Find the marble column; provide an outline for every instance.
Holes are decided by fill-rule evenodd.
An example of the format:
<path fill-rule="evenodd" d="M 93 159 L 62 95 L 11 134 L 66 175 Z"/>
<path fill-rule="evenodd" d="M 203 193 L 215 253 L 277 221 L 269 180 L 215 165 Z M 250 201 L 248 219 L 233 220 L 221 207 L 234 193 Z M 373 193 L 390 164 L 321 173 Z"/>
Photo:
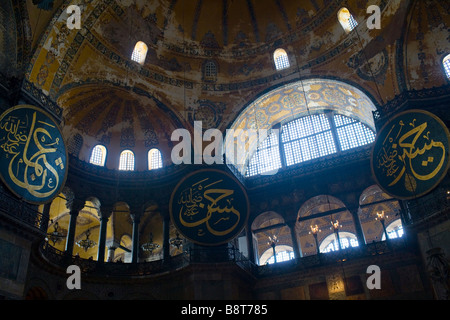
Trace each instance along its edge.
<path fill-rule="evenodd" d="M 66 206 L 70 211 L 70 218 L 67 237 L 66 239 L 66 243 L 65 252 L 67 256 L 72 256 L 73 254 L 73 250 L 75 237 L 77 218 L 81 209 L 83 209 L 84 205 L 84 201 L 80 201 L 76 199 L 71 199 L 73 200 L 68 201 L 66 205 Z"/>
<path fill-rule="evenodd" d="M 98 212 L 100 220 L 100 230 L 99 235 L 98 246 L 97 261 L 101 263 L 103 263 L 105 259 L 106 238 L 107 228 L 107 224 L 112 213 L 113 209 L 112 207 L 105 207 L 98 210 Z"/>
<path fill-rule="evenodd" d="M 290 230 L 291 235 L 292 243 L 294 254 L 295 259 L 302 257 L 302 253 L 299 245 L 295 229 L 295 225 L 296 221 L 288 221 L 286 223 Z"/>
<path fill-rule="evenodd" d="M 132 212 L 130 215 L 132 219 L 133 223 L 132 232 L 132 263 L 137 263 L 138 261 L 139 247 L 139 225 L 141 217 L 141 216 L 140 212 Z"/>

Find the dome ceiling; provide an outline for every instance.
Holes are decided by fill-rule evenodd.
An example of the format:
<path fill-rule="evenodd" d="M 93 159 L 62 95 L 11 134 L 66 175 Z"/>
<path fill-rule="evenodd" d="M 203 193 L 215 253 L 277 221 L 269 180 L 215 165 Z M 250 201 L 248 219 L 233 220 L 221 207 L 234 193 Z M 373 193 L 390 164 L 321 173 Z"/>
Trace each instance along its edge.
<path fill-rule="evenodd" d="M 140 147 L 146 149 L 160 145 L 168 145 L 171 136 L 166 134 L 181 126 L 172 112 L 150 97 L 117 87 L 87 85 L 76 87 L 59 96 L 58 103 L 65 106 L 63 115 L 64 121 L 64 135 L 69 137 L 78 133 L 85 137 L 91 137 L 91 141 L 84 141 L 90 145 L 100 143 L 104 145 L 118 148 L 117 153 L 120 149 Z"/>
<path fill-rule="evenodd" d="M 147 1 L 131 1 L 123 0 L 118 2 L 127 13 L 124 15 L 132 15 L 131 10 L 135 13 L 139 13 L 140 17 L 135 19 L 143 19 L 150 30 L 159 30 L 158 36 L 163 36 L 167 46 L 173 46 L 176 51 L 178 45 L 182 45 L 181 49 L 185 49 L 182 40 L 193 47 L 200 47 L 212 49 L 235 48 L 257 46 L 269 43 L 280 37 L 285 36 L 294 29 L 307 24 L 324 9 L 324 2 L 330 5 L 330 1 L 316 0 L 293 1 L 289 0 L 201 0 L 193 1 L 179 0 Z M 196 52 L 183 51 L 187 54 L 196 54 Z M 158 40 L 154 35 L 152 40 Z"/>
<path fill-rule="evenodd" d="M 61 2 L 57 1 L 46 29 L 42 34 L 25 75 L 27 81 L 61 108 L 65 134 L 68 140 L 78 133 L 83 137 L 83 146 L 78 156 L 85 161 L 89 161 L 90 152 L 95 144 L 102 143 L 108 148 L 108 158 L 113 153 L 117 157 L 125 147 L 144 154 L 153 146 L 160 148 L 165 159 L 170 158 L 170 135 L 175 128 L 192 128 L 194 120 L 202 120 L 205 128 L 218 128 L 224 131 L 233 122 L 244 107 L 268 90 L 304 77 L 342 78 L 353 83 L 367 81 L 362 86 L 375 96 L 375 86 L 357 57 L 361 47 L 357 42 L 357 37 L 348 36 L 337 21 L 337 11 L 344 5 L 342 0 L 160 0 L 156 1 L 138 0 L 76 0 Z M 389 89 L 388 94 L 395 94 L 395 87 L 386 73 L 396 47 L 380 48 L 381 44 L 365 54 L 376 69 L 374 73 L 378 83 Z M 72 4 L 80 5 L 82 15 L 81 30 L 68 30 L 66 23 L 68 16 L 65 9 Z M 279 47 L 286 48 L 292 67 L 282 71 L 275 70 L 272 58 L 273 51 Z M 144 41 L 149 46 L 145 62 L 142 66 L 130 59 L 136 41 Z M 217 79 L 210 81 L 203 78 L 203 67 L 208 60 L 217 64 Z M 400 8 L 398 2 L 380 1 L 386 9 L 386 19 L 393 19 Z M 366 2 L 356 0 L 347 5 L 360 14 L 359 21 L 364 19 Z M 362 36 L 363 45 L 377 35 L 373 34 L 369 37 Z M 34 18 L 35 26 L 44 24 Z M 27 0 L 28 7 L 32 7 L 31 0 Z M 330 67 L 330 63 L 340 68 Z"/>

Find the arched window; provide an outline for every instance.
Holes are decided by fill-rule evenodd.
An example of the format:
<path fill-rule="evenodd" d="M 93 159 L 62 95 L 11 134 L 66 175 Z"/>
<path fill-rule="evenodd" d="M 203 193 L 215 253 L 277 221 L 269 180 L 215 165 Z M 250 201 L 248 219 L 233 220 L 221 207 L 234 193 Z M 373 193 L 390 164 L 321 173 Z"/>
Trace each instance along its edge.
<path fill-rule="evenodd" d="M 352 118 L 337 114 L 333 116 L 339 141 L 342 151 L 368 144 L 369 144 L 375 141 L 375 135 L 373 131 L 366 126 L 360 122 Z"/>
<path fill-rule="evenodd" d="M 353 16 L 347 8 L 344 7 L 339 10 L 338 15 L 338 19 L 345 32 L 348 33 L 352 31 L 358 24 L 354 17 Z"/>
<path fill-rule="evenodd" d="M 338 114 L 328 116 L 327 114 L 321 113 L 298 118 L 287 123 L 282 126 L 281 137 L 282 148 L 284 155 L 286 166 L 290 166 L 318 158 L 337 153 L 338 149 L 333 134 L 334 130 L 340 146 L 340 151 L 343 151 L 373 143 L 375 139 L 375 134 L 369 127 L 357 120 L 349 117 Z M 258 148 L 249 161 L 246 175 L 247 177 L 262 174 L 273 174 L 274 170 L 282 168 L 277 130 L 273 130 L 271 134 L 259 144 Z"/>
<path fill-rule="evenodd" d="M 107 152 L 106 147 L 105 147 L 102 145 L 96 145 L 92 150 L 91 156 L 90 159 L 90 163 L 96 165 L 100 166 L 104 166 L 105 164 L 106 156 Z"/>
<path fill-rule="evenodd" d="M 450 54 L 449 54 L 445 56 L 442 63 L 443 63 L 444 70 L 447 78 L 448 79 L 450 80 Z"/>
<path fill-rule="evenodd" d="M 124 150 L 121 154 L 120 157 L 119 166 L 119 170 L 134 170 L 135 163 L 135 159 L 134 154 L 132 151 L 128 150 Z"/>
<path fill-rule="evenodd" d="M 278 130 L 273 130 L 266 139 L 261 142 L 256 151 L 250 159 L 246 175 L 250 176 L 272 172 L 277 169 L 281 168 L 281 162 L 280 155 L 279 151 Z"/>
<path fill-rule="evenodd" d="M 273 56 L 274 61 L 276 69 L 276 70 L 280 70 L 285 69 L 290 67 L 290 65 L 287 53 L 286 52 L 284 49 L 278 48 L 280 49 L 275 50 Z"/>
<path fill-rule="evenodd" d="M 155 149 L 151 149 L 148 153 L 148 166 L 149 170 L 157 169 L 162 168 L 162 157 L 161 153 L 158 149 L 154 148 Z"/>
<path fill-rule="evenodd" d="M 209 60 L 204 64 L 203 71 L 203 80 L 208 81 L 216 81 L 217 77 L 218 70 L 216 62 L 211 60 Z"/>
<path fill-rule="evenodd" d="M 144 42 L 140 41 L 138 42 L 137 42 L 132 53 L 131 59 L 136 62 L 137 62 L 141 65 L 144 65 L 148 49 L 147 45 Z"/>
<path fill-rule="evenodd" d="M 338 251 L 341 247 L 341 249 L 345 249 L 351 247 L 358 247 L 359 245 L 357 238 L 353 233 L 347 232 L 339 232 L 340 248 L 337 242 L 337 238 L 335 233 L 333 233 L 326 237 L 322 242 L 319 247 L 319 249 L 321 253 L 325 253 L 333 251 Z"/>

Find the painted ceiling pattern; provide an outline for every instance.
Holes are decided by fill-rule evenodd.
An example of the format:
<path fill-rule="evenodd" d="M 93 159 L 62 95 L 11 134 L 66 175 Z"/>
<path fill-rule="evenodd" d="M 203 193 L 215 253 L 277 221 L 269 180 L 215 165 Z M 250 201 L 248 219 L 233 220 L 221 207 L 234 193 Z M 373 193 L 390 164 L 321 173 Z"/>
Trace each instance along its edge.
<path fill-rule="evenodd" d="M 36 37 L 37 47 L 26 72 L 24 84 L 34 92 L 42 92 L 38 98 L 58 105 L 62 110 L 66 136 L 82 135 L 85 142 L 79 157 L 86 160 L 94 143 L 109 143 L 120 148 L 135 148 L 159 145 L 169 149 L 165 142 L 173 127 L 192 129 L 192 121 L 201 120 L 206 127 L 226 130 L 248 103 L 270 89 L 300 78 L 316 76 L 356 83 L 381 104 L 417 83 L 437 78 L 429 70 L 434 58 L 427 54 L 434 40 L 421 38 L 427 25 L 442 33 L 445 19 L 442 13 L 448 9 L 441 1 L 438 10 L 432 6 L 436 1 L 421 1 L 414 9 L 410 31 L 406 36 L 413 45 L 407 47 L 419 50 L 420 55 L 401 56 L 402 29 L 408 8 L 402 1 L 376 0 L 383 13 L 383 25 L 388 26 L 381 31 L 361 29 L 360 37 L 343 31 L 336 18 L 337 11 L 344 5 L 349 7 L 360 23 L 365 20 L 367 1 L 315 0 L 301 1 L 279 0 L 153 0 L 73 0 L 63 2 L 57 1 L 44 32 Z M 255 113 L 257 123 L 271 123 L 289 118 L 293 113 L 285 108 L 302 97 L 288 92 L 283 102 L 264 107 L 266 111 Z M 287 48 L 292 67 L 279 73 L 274 68 L 271 53 L 278 47 Z M 82 14 L 82 30 L 69 30 L 66 25 L 67 16 L 66 9 L 71 4 L 80 5 Z M 149 49 L 145 65 L 141 66 L 129 59 L 136 41 L 144 41 Z M 219 72 L 215 81 L 203 81 L 202 66 L 209 60 L 216 62 Z M 311 103 L 332 104 L 331 97 L 324 88 L 317 96 L 311 92 L 307 100 Z M 418 67 L 409 74 L 403 73 L 403 61 Z M 436 49 L 441 53 L 448 49 L 448 43 L 440 39 Z M 367 123 L 367 114 L 355 116 Z M 273 117 L 278 107 L 280 111 L 278 118 Z M 144 116 L 139 117 L 142 108 L 146 110 Z M 97 90 L 87 90 L 91 86 L 97 86 Z M 116 101 L 108 100 L 110 94 Z M 243 114 L 249 115 L 250 107 Z M 100 106 L 97 111 L 92 105 Z"/>

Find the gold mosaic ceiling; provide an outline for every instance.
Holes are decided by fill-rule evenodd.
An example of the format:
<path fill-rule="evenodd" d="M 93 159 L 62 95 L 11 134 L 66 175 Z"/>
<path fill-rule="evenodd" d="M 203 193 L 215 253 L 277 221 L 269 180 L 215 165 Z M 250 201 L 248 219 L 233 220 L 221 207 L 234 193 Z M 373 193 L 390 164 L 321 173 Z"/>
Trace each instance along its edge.
<path fill-rule="evenodd" d="M 244 107 L 267 90 L 303 77 L 339 78 L 354 83 L 367 82 L 360 85 L 378 99 L 375 87 L 358 56 L 361 47 L 356 38 L 347 35 L 336 20 L 337 11 L 345 4 L 339 0 L 310 0 L 306 1 L 278 0 L 91 0 L 55 1 L 55 8 L 50 16 L 47 11 L 40 16 L 49 23 L 39 20 L 37 10 L 33 11 L 32 0 L 27 0 L 31 22 L 42 35 L 35 37 L 37 46 L 25 76 L 28 81 L 62 109 L 63 133 L 68 140 L 78 134 L 83 137 L 83 144 L 78 156 L 88 162 L 93 145 L 101 142 L 108 148 L 107 167 L 115 168 L 116 164 L 108 163 L 109 157 L 117 158 L 121 150 L 128 148 L 143 155 L 152 146 L 161 148 L 164 160 L 170 158 L 170 135 L 174 128 L 186 127 L 192 129 L 193 120 L 202 120 L 205 126 L 224 130 L 230 126 Z M 373 47 L 373 52 L 366 52 L 384 96 L 395 96 L 397 88 L 387 73 L 396 46 Z M 82 10 L 82 30 L 69 30 L 66 25 L 67 15 L 64 10 L 71 4 L 78 4 Z M 292 68 L 277 73 L 274 67 L 271 53 L 278 47 L 287 48 Z M 144 41 L 148 46 L 148 53 L 144 66 L 131 61 L 131 54 L 136 41 Z M 398 11 L 406 10 L 399 1 L 380 1 L 384 9 L 384 20 L 394 19 Z M 207 60 L 216 61 L 218 68 L 217 78 L 214 82 L 204 81 L 202 70 Z M 365 17 L 366 1 L 345 1 L 361 22 Z M 368 37 L 363 36 L 362 45 L 378 36 L 376 31 Z"/>

